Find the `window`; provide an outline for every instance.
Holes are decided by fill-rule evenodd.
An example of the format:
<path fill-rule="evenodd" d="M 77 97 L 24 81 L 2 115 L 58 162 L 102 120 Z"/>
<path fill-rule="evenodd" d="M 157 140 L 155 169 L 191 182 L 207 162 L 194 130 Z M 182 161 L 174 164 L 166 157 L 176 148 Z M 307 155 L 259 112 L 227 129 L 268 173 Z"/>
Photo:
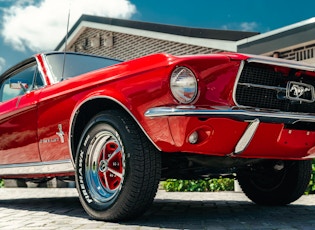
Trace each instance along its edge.
<path fill-rule="evenodd" d="M 33 90 L 36 89 L 40 88 L 44 86 L 44 83 L 35 63 L 31 63 L 33 64 L 30 64 L 25 68 L 21 71 L 15 73 L 8 78 L 2 82 L 0 90 L 0 96 L 1 102 L 3 102 L 24 94 Z"/>
<path fill-rule="evenodd" d="M 91 71 L 110 66 L 121 62 L 121 61 L 103 57 L 73 53 L 66 53 L 66 57 L 64 53 L 53 53 L 46 56 L 47 60 L 49 64 L 55 80 L 57 82 Z"/>

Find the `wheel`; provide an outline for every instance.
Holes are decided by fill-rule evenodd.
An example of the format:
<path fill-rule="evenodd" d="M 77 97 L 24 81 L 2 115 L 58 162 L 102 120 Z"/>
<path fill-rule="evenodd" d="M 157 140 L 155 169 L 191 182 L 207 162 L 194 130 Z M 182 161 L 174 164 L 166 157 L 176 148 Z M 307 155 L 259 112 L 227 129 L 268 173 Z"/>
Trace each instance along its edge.
<path fill-rule="evenodd" d="M 291 203 L 301 197 L 304 193 L 309 183 L 311 176 L 312 165 L 310 160 L 296 161 L 283 161 L 269 160 L 263 163 L 253 166 L 246 170 L 242 170 L 238 172 L 237 177 L 240 186 L 247 197 L 257 204 L 266 205 L 283 205 Z"/>
<path fill-rule="evenodd" d="M 94 219 L 110 221 L 119 221 L 134 218 L 142 214 L 152 203 L 157 190 L 161 172 L 161 159 L 159 153 L 131 118 L 122 111 L 114 110 L 100 113 L 96 116 L 87 124 L 80 141 L 76 157 L 76 185 L 78 189 L 80 201 L 88 214 Z"/>

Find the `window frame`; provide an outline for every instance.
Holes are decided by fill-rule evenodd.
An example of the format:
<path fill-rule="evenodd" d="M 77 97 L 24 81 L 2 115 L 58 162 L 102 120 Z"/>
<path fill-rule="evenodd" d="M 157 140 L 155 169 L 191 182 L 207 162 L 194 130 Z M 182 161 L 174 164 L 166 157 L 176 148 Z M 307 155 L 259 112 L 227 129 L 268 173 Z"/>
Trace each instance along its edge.
<path fill-rule="evenodd" d="M 35 57 L 32 57 L 18 64 L 10 69 L 0 76 L 0 103 L 5 102 L 26 94 L 32 91 L 36 90 L 40 88 L 45 87 L 45 82 L 43 77 L 40 71 L 39 72 L 38 64 Z M 31 80 L 31 84 L 29 88 L 30 89 L 22 89 L 24 88 L 20 89 L 25 91 L 24 92 L 18 95 L 5 99 L 6 100 L 3 99 L 4 95 L 4 89 L 6 82 L 7 81 L 15 77 L 24 71 L 26 71 L 31 68 L 33 68 L 34 66 L 33 75 Z M 36 87 L 36 81 L 38 77 L 42 80 L 41 81 L 40 87 Z"/>

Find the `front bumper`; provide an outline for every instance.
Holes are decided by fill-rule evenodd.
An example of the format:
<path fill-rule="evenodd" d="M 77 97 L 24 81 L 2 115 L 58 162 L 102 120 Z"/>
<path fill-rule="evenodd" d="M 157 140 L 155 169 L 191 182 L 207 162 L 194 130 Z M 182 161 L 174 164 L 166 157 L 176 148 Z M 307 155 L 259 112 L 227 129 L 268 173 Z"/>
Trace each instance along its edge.
<path fill-rule="evenodd" d="M 249 108 L 239 108 L 213 107 L 210 109 L 198 108 L 191 106 L 178 106 L 176 107 L 158 107 L 149 109 L 145 114 L 146 117 L 151 118 L 167 117 L 169 125 L 175 144 L 181 152 L 187 152 L 211 155 L 230 156 L 237 156 L 251 158 L 258 158 L 295 159 L 312 158 L 315 154 L 315 132 L 304 129 L 295 130 L 292 128 L 286 128 L 286 125 L 294 125 L 301 122 L 306 122 L 311 123 L 315 122 L 315 116 L 311 114 L 288 113 L 269 110 L 256 110 Z M 190 143 L 190 135 L 197 135 L 201 138 L 195 143 Z"/>
<path fill-rule="evenodd" d="M 274 111 L 272 110 L 257 110 L 249 108 L 237 108 L 215 107 L 212 109 L 207 109 L 185 106 L 178 106 L 176 107 L 160 107 L 152 108 L 146 111 L 145 116 L 148 117 L 174 116 L 190 116 L 215 117 L 228 118 L 239 121 L 244 121 L 258 119 L 262 122 L 269 123 L 274 123 L 293 124 L 299 122 L 315 122 L 315 115 L 311 114 L 291 113 Z"/>

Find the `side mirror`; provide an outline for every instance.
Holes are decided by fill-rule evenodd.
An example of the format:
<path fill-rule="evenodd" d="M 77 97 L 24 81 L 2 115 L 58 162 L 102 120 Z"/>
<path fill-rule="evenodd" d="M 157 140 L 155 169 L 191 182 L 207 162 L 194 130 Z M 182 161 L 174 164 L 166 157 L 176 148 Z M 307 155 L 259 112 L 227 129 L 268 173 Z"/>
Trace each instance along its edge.
<path fill-rule="evenodd" d="M 10 89 L 15 89 L 19 90 L 23 89 L 24 92 L 28 92 L 27 91 L 29 87 L 27 83 L 24 83 L 20 81 L 16 81 L 18 82 L 10 82 Z"/>

